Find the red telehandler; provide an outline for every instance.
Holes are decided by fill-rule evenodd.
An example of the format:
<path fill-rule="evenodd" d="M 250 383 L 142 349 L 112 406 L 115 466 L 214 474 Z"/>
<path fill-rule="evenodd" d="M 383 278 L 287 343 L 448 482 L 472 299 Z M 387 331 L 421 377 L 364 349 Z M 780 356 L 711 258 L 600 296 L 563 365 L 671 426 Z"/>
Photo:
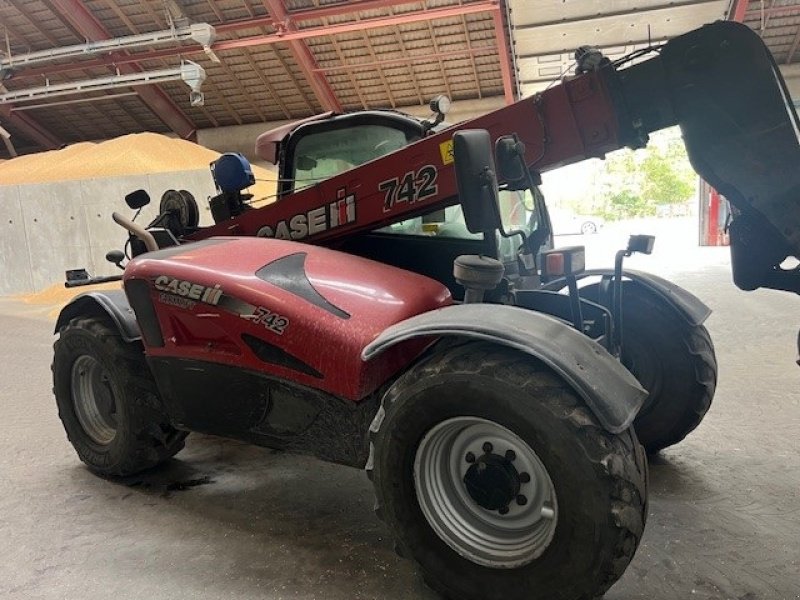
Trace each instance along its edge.
<path fill-rule="evenodd" d="M 650 132 L 679 123 L 695 170 L 738 206 L 743 233 L 732 235 L 735 278 L 754 284 L 779 273 L 783 235 L 798 241 L 798 215 L 785 220 L 773 208 L 795 201 L 800 183 L 797 119 L 780 74 L 759 36 L 738 23 L 716 23 L 671 40 L 641 63 L 611 62 L 592 49 L 581 50 L 576 75 L 540 94 L 457 127 L 444 127 L 440 117 L 424 122 L 385 110 L 318 117 L 260 138 L 259 149 L 280 164 L 280 199 L 254 210 L 241 192 L 252 177 L 241 158 L 226 155 L 212 166 L 220 194 L 210 201 L 216 225 L 198 229 L 196 207 L 174 195 L 148 228 L 115 213 L 114 219 L 129 231 L 132 258 L 124 267 L 122 291 L 84 293 L 59 315 L 53 367 L 55 396 L 67 434 L 84 463 L 102 476 L 128 475 L 157 465 L 179 452 L 189 431 L 206 432 L 364 468 L 375 486 L 377 512 L 395 534 L 398 552 L 418 562 L 429 585 L 451 599 L 581 599 L 599 597 L 622 575 L 639 544 L 647 515 L 647 463 L 632 423 L 651 451 L 678 441 L 702 419 L 717 379 L 712 345 L 702 324 L 709 311 L 698 299 L 662 278 L 621 269 L 624 256 L 653 249 L 651 236 L 634 236 L 609 271 L 586 272 L 583 247 L 552 248 L 548 212 L 537 186 L 540 172 L 627 146 L 642 147 Z M 68 286 L 94 283 L 85 272 L 68 274 Z M 150 199 L 140 191 L 126 198 L 133 209 Z M 108 259 L 122 266 L 124 253 L 111 251 Z M 599 283 L 578 286 L 587 275 L 599 276 Z"/>

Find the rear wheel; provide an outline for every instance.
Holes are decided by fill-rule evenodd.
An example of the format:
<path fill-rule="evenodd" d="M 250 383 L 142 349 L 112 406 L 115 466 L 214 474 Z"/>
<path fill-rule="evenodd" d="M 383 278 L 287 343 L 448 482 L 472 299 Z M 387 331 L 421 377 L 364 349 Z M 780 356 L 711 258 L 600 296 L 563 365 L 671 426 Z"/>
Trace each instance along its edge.
<path fill-rule="evenodd" d="M 619 435 L 609 434 L 570 387 L 528 355 L 486 343 L 468 343 L 438 353 L 409 370 L 390 388 L 371 428 L 371 457 L 367 467 L 375 487 L 378 513 L 395 532 L 400 552 L 417 560 L 429 585 L 449 598 L 492 600 L 571 600 L 601 596 L 623 573 L 641 539 L 646 516 L 646 459 L 631 429 Z"/>
<path fill-rule="evenodd" d="M 588 235 L 595 234 L 597 231 L 597 227 L 595 223 L 590 221 L 586 221 L 581 226 L 581 233 Z"/>
<path fill-rule="evenodd" d="M 114 327 L 104 318 L 75 318 L 60 331 L 60 336 L 54 346 L 53 378 L 55 395 L 61 420 L 69 439 L 82 461 L 98 474 L 125 476 L 153 467 L 174 455 L 183 447 L 186 434 L 173 428 L 163 410 L 140 343 L 125 343 Z"/>
<path fill-rule="evenodd" d="M 692 325 L 661 301 L 638 286 L 627 286 L 623 293 L 623 341 L 622 362 L 649 393 L 634 423 L 637 435 L 648 453 L 655 453 L 682 440 L 698 426 L 711 406 L 717 379 L 717 365 L 714 347 L 707 329 L 702 325 Z"/>
<path fill-rule="evenodd" d="M 663 300 L 636 283 L 626 282 L 623 291 L 623 337 L 622 363 L 649 393 L 634 423 L 637 436 L 648 453 L 652 454 L 681 441 L 698 426 L 709 409 L 714 395 L 717 377 L 717 363 L 713 344 L 707 329 L 702 325 L 692 325 Z M 581 289 L 581 296 L 597 302 L 598 289 L 595 284 Z"/>

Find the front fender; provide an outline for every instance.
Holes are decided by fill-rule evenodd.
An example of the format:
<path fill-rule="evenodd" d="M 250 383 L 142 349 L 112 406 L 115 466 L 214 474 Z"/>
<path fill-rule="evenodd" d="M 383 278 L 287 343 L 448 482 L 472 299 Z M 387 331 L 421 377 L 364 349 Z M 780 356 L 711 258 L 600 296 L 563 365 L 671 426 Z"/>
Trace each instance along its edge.
<path fill-rule="evenodd" d="M 681 287 L 665 279 L 653 274 L 636 270 L 624 270 L 623 274 L 632 281 L 646 289 L 664 301 L 692 326 L 700 326 L 712 312 L 709 307 L 693 294 Z M 591 276 L 614 275 L 613 269 L 592 269 L 578 275 L 578 280 Z M 567 282 L 563 279 L 557 279 L 545 285 L 543 289 L 556 291 L 564 288 Z"/>
<path fill-rule="evenodd" d="M 461 304 L 447 307 L 421 314 L 398 323 L 388 328 L 362 350 L 362 359 L 368 361 L 400 342 L 424 336 L 455 336 L 492 342 L 524 352 L 540 360 L 565 380 L 584 400 L 603 426 L 612 433 L 618 433 L 630 426 L 648 393 L 628 371 L 600 345 L 571 327 L 552 317 L 513 306 L 490 304 Z"/>
<path fill-rule="evenodd" d="M 57 320 L 54 333 L 58 333 L 62 327 L 66 326 L 72 318 L 84 316 L 108 316 L 113 322 L 126 342 L 133 342 L 141 339 L 141 334 L 134 313 L 129 304 L 124 291 L 120 290 L 97 291 L 87 292 L 76 297 L 62 309 Z"/>

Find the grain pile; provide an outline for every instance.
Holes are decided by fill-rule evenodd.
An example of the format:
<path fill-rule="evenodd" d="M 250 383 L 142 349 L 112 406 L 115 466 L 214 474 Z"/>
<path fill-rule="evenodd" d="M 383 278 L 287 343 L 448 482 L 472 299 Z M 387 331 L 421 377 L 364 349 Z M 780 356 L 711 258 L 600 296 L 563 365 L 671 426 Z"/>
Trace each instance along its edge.
<path fill-rule="evenodd" d="M 188 141 L 148 132 L 126 135 L 99 143 L 86 142 L 74 144 L 58 150 L 22 156 L 0 163 L 0 185 L 70 181 L 155 173 L 207 170 L 210 163 L 221 155 L 217 152 Z M 253 166 L 256 184 L 248 191 L 254 195 L 253 201 L 262 201 L 275 196 L 275 174 L 261 167 Z M 180 180 L 176 177 L 175 188 L 180 188 Z"/>
<path fill-rule="evenodd" d="M 53 320 L 57 318 L 64 306 L 70 302 L 73 298 L 80 294 L 90 291 L 112 290 L 121 288 L 121 282 L 108 282 L 87 287 L 65 288 L 63 283 L 57 283 L 36 293 L 19 295 L 13 297 L 14 300 L 26 305 L 32 305 L 42 309 L 43 313 Z"/>

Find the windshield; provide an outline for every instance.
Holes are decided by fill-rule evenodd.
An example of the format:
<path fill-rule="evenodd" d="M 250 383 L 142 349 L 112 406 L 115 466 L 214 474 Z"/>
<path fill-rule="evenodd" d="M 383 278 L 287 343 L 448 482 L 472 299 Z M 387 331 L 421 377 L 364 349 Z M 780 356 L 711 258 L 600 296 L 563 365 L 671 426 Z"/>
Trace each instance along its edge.
<path fill-rule="evenodd" d="M 437 210 L 425 215 L 401 221 L 376 230 L 382 233 L 464 239 L 482 239 L 482 234 L 471 234 L 466 226 L 461 205 L 457 204 L 441 210 Z M 533 194 L 529 191 L 499 191 L 500 210 L 504 231 L 509 232 L 520 230 L 528 236 L 540 227 L 536 218 L 537 212 L 534 208 L 538 203 L 545 202 L 541 193 L 536 187 Z M 503 238 L 498 233 L 498 246 L 503 262 L 515 260 L 517 250 L 521 241 L 519 237 Z"/>
<path fill-rule="evenodd" d="M 383 125 L 352 125 L 343 128 L 317 132 L 300 138 L 294 149 L 294 168 L 292 174 L 292 189 L 297 190 L 333 176 L 369 161 L 402 148 L 411 142 L 403 130 Z"/>

